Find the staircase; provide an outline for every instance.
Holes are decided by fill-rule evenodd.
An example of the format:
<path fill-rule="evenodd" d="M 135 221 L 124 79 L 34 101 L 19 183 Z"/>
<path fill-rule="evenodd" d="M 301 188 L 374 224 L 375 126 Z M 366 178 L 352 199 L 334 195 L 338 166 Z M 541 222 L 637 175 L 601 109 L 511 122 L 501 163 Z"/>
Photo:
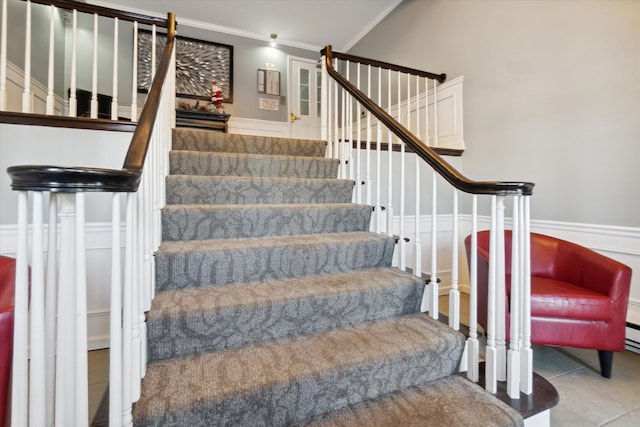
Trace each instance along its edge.
<path fill-rule="evenodd" d="M 222 426 L 333 425 L 357 426 L 442 425 L 523 425 L 518 413 L 456 372 L 465 346 L 463 336 L 419 311 L 425 284 L 418 278 L 391 267 L 395 239 L 368 231 L 372 207 L 351 203 L 354 181 L 337 179 L 338 160 L 325 158 L 325 142 L 236 135 L 179 128 L 174 130 L 165 206 L 162 213 L 162 243 L 156 255 L 156 295 L 148 315 L 148 364 L 141 395 L 133 410 L 134 426 Z"/>

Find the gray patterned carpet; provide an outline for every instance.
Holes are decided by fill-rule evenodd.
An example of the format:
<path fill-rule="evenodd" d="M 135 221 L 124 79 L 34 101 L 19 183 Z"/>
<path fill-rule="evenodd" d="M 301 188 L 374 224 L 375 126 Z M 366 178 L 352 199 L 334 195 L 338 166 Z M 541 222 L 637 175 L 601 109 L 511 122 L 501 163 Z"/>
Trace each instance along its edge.
<path fill-rule="evenodd" d="M 148 316 L 148 366 L 140 400 L 134 405 L 134 426 L 410 426 L 523 425 L 519 414 L 456 373 L 464 347 L 464 336 L 419 312 L 424 285 L 420 279 L 391 267 L 395 239 L 369 232 L 371 207 L 351 203 L 353 181 L 336 179 L 338 163 L 324 158 L 325 143 L 318 141 L 265 138 L 182 129 L 174 131 L 167 190 L 167 204 L 162 213 L 163 242 L 156 255 L 156 296 Z"/>

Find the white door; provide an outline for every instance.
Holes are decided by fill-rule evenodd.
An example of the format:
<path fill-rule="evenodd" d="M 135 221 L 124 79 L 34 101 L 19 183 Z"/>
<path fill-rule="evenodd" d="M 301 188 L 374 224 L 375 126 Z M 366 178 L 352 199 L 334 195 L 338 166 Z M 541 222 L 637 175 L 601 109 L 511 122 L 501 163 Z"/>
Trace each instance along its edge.
<path fill-rule="evenodd" d="M 288 84 L 289 98 L 289 110 L 290 134 L 292 138 L 313 139 L 320 139 L 320 116 L 321 110 L 320 106 L 321 74 L 321 70 L 318 66 L 318 61 L 309 59 L 294 57 L 289 56 L 289 80 Z"/>

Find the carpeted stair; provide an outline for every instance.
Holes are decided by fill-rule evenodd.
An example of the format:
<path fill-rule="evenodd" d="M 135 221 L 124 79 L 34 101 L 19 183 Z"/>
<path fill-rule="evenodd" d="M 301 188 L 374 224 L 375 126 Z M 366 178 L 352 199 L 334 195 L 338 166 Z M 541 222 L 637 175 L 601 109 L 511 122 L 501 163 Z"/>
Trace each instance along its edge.
<path fill-rule="evenodd" d="M 156 296 L 148 316 L 148 365 L 140 399 L 134 406 L 134 426 L 275 426 L 294 425 L 343 426 L 522 425 L 522 417 L 511 408 L 457 374 L 465 337 L 418 311 L 425 285 L 420 279 L 391 267 L 395 239 L 369 232 L 371 207 L 351 203 L 353 181 L 336 179 L 338 162 L 324 157 L 325 142 L 236 135 L 185 129 L 175 130 L 167 186 L 167 204 L 162 213 L 163 242 L 156 255 Z"/>

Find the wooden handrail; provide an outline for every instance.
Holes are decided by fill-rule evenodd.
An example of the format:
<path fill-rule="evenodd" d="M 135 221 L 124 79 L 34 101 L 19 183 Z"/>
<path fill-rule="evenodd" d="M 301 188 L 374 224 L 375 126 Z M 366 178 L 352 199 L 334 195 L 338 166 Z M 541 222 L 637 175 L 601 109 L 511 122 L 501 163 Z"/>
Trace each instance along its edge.
<path fill-rule="evenodd" d="M 445 73 L 438 74 L 407 67 L 376 60 L 339 52 L 332 52 L 332 58 L 368 65 L 385 69 L 404 73 L 437 80 L 441 83 L 445 81 L 447 77 Z M 331 46 L 327 46 L 325 49 L 322 49 L 321 54 L 326 55 L 326 49 Z"/>
<path fill-rule="evenodd" d="M 325 59 L 326 68 L 329 75 L 387 127 L 401 140 L 409 146 L 413 151 L 433 168 L 439 175 L 456 188 L 467 193 L 476 194 L 507 195 L 532 195 L 534 183 L 525 182 L 474 181 L 465 177 L 431 148 L 427 146 L 407 129 L 333 68 L 333 55 L 331 46 L 326 46 L 321 52 Z M 340 54 L 341 58 L 345 58 L 345 54 Z"/>
<path fill-rule="evenodd" d="M 141 170 L 143 166 L 151 135 L 159 107 L 163 86 L 173 54 L 175 39 L 175 17 L 173 13 L 168 13 L 167 41 L 162 56 L 147 97 L 147 100 L 141 113 L 138 126 L 134 134 L 123 165 L 123 169 L 128 170 Z"/>
<path fill-rule="evenodd" d="M 154 17 L 146 15 L 109 8 L 70 0 L 31 0 L 31 3 L 50 5 L 64 9 L 71 10 L 76 10 L 80 12 L 89 13 L 112 18 L 116 18 L 128 21 L 135 21 L 142 24 L 155 25 L 160 27 L 167 28 L 169 25 L 168 21 L 164 18 Z"/>
<path fill-rule="evenodd" d="M 153 128 L 159 108 L 162 90 L 171 61 L 175 40 L 175 17 L 174 13 L 169 13 L 166 22 L 162 26 L 167 28 L 167 41 L 145 104 L 126 156 L 122 170 L 78 167 L 72 168 L 44 165 L 25 165 L 8 167 L 7 171 L 12 180 L 11 186 L 13 190 L 24 191 L 91 192 L 135 192 L 138 188 Z M 59 3 L 77 3 L 68 1 L 57 0 L 46 4 Z"/>

